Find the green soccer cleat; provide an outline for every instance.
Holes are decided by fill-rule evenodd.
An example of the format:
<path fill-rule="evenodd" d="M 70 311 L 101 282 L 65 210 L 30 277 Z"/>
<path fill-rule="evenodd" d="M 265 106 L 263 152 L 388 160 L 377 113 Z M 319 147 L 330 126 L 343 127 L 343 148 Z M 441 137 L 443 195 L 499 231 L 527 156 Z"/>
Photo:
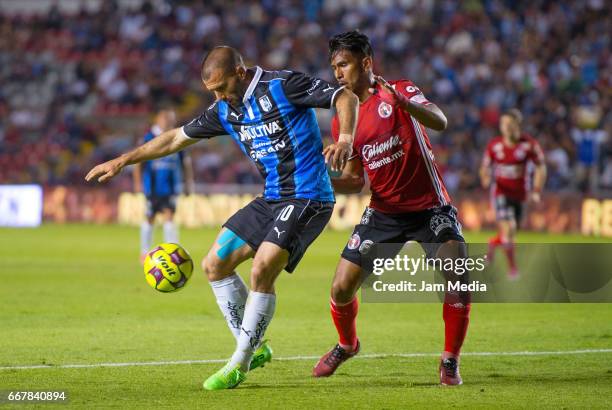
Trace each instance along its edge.
<path fill-rule="evenodd" d="M 236 387 L 246 379 L 246 372 L 241 371 L 239 367 L 229 368 L 229 363 L 214 374 L 209 377 L 203 384 L 204 389 L 209 390 L 215 390 L 232 389 Z"/>
<path fill-rule="evenodd" d="M 267 340 L 264 340 L 258 349 L 254 353 L 248 370 L 253 370 L 260 367 L 264 367 L 264 364 L 271 361 L 272 357 L 273 351 L 269 344 Z"/>

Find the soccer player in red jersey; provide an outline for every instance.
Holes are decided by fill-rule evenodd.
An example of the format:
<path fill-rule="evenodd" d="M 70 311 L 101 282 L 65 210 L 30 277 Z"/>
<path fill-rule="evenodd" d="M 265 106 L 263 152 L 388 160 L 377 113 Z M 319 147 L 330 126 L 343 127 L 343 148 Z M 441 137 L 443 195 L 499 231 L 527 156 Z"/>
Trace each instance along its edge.
<path fill-rule="evenodd" d="M 491 264 L 497 247 L 502 246 L 507 256 L 509 267 L 509 277 L 514 280 L 519 275 L 514 256 L 514 237 L 523 213 L 524 204 L 527 199 L 529 180 L 528 163 L 532 162 L 535 166 L 535 171 L 533 177 L 533 187 L 529 193 L 531 201 L 538 203 L 541 199 L 541 194 L 546 178 L 546 167 L 541 147 L 535 139 L 521 131 L 522 114 L 517 109 L 510 109 L 500 117 L 500 128 L 501 136 L 494 137 L 488 144 L 484 154 L 480 170 L 481 181 L 484 188 L 491 188 L 492 201 L 495 211 L 498 229 L 498 234 L 489 241 L 488 259 Z"/>
<path fill-rule="evenodd" d="M 340 176 L 332 179 L 333 188 L 339 193 L 359 193 L 364 185 L 364 168 L 369 178 L 372 192 L 371 201 L 343 251 L 334 276 L 331 292 L 331 315 L 339 336 L 339 343 L 321 358 L 312 371 L 315 377 L 331 376 L 341 363 L 357 354 L 361 346 L 356 331 L 356 319 L 358 308 L 356 294 L 368 270 L 366 254 L 376 245 L 384 244 L 399 251 L 404 243 L 412 240 L 424 244 L 429 257 L 465 257 L 467 253 L 457 216 L 434 160 L 432 149 L 425 128 L 444 130 L 447 124 L 446 117 L 436 105 L 428 101 L 421 91 L 410 81 L 406 80 L 388 82 L 373 73 L 373 51 L 368 37 L 357 30 L 334 36 L 329 43 L 330 63 L 337 81 L 355 93 L 360 99 L 359 118 L 353 146 L 353 154 Z M 445 325 L 445 347 L 441 357 L 440 370 L 441 383 L 447 385 L 462 384 L 459 372 L 459 355 L 468 327 L 471 295 L 467 292 L 447 292 L 444 299 L 443 314 Z M 339 130 L 337 117 L 332 120 L 332 135 L 336 140 Z"/>

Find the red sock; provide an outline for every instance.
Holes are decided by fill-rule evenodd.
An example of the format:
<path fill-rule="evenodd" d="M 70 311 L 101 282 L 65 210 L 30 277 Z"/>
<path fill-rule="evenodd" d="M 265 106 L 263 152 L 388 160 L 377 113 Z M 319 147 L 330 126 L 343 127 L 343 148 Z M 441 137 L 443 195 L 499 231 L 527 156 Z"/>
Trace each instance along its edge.
<path fill-rule="evenodd" d="M 356 297 L 346 305 L 338 305 L 332 300 L 330 300 L 330 309 L 333 320 L 339 336 L 339 345 L 352 346 L 354 350 L 357 346 L 356 325 L 356 318 L 358 311 L 358 301 Z"/>
<path fill-rule="evenodd" d="M 504 250 L 506 254 L 510 268 L 512 269 L 516 269 L 516 265 L 514 255 L 514 242 L 509 242 L 504 244 Z"/>
<path fill-rule="evenodd" d="M 493 248 L 497 247 L 498 246 L 502 243 L 499 233 L 497 235 L 489 240 L 489 246 Z"/>
<path fill-rule="evenodd" d="M 466 335 L 469 323 L 469 316 L 471 308 L 471 304 L 464 305 L 461 303 L 457 303 L 453 304 L 445 302 L 443 305 L 443 317 L 445 324 L 445 351 L 458 356 Z"/>

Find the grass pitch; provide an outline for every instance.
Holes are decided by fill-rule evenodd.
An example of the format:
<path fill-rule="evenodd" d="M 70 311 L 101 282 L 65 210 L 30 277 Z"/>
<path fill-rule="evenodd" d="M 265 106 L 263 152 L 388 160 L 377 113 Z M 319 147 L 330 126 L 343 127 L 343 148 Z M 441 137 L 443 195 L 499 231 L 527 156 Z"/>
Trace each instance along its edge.
<path fill-rule="evenodd" d="M 612 305 L 603 304 L 474 304 L 461 370 L 465 385 L 455 388 L 438 387 L 437 357 L 443 346 L 443 323 L 439 304 L 362 304 L 357 325 L 362 343 L 362 357 L 349 361 L 330 379 L 314 379 L 309 375 L 316 358 L 333 346 L 336 336 L 328 311 L 329 287 L 337 259 L 350 233 L 326 231 L 313 245 L 293 275 L 283 274 L 277 284 L 277 312 L 267 334 L 279 359 L 253 372 L 242 386 L 233 391 L 205 392 L 200 383 L 223 364 L 213 361 L 229 357 L 235 344 L 219 312 L 211 292 L 198 267 L 187 287 L 176 294 L 159 294 L 146 285 L 138 259 L 138 229 L 118 226 L 49 225 L 33 230 L 0 229 L 0 325 L 0 391 L 66 390 L 70 407 L 87 408 L 311 408 L 405 408 L 438 406 L 472 408 L 508 407 L 587 408 L 608 408 L 612 389 Z M 212 242 L 217 230 L 182 230 L 182 242 L 198 263 Z M 585 237 L 522 235 L 522 241 L 583 242 Z M 467 235 L 470 241 L 485 241 L 486 235 Z M 16 368 L 16 366 L 50 365 L 44 368 Z M 102 363 L 125 365 L 119 367 L 97 366 Z M 535 355 L 508 352 L 548 352 Z M 244 275 L 248 270 L 247 264 L 238 270 Z M 66 368 L 70 364 L 94 366 Z M 481 355 L 487 352 L 501 352 L 505 354 Z M 0 401 L 0 408 L 11 407 Z"/>

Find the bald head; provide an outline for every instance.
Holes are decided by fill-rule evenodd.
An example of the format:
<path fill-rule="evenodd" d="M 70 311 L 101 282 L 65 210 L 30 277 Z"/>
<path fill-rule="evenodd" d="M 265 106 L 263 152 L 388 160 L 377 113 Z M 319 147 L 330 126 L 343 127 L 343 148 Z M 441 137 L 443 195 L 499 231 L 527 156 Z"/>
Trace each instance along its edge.
<path fill-rule="evenodd" d="M 214 76 L 218 75 L 225 76 L 234 74 L 237 67 L 244 67 L 243 59 L 240 53 L 234 48 L 226 46 L 218 46 L 209 52 L 204 59 L 202 64 L 201 75 L 203 82 L 207 82 Z"/>
<path fill-rule="evenodd" d="M 242 56 L 236 49 L 225 46 L 219 46 L 210 51 L 204 59 L 202 63 L 201 77 L 205 88 L 214 93 L 216 100 L 224 100 L 232 104 L 239 104 L 243 97 L 250 81 L 254 75 L 252 71 L 247 69 L 244 64 Z"/>

